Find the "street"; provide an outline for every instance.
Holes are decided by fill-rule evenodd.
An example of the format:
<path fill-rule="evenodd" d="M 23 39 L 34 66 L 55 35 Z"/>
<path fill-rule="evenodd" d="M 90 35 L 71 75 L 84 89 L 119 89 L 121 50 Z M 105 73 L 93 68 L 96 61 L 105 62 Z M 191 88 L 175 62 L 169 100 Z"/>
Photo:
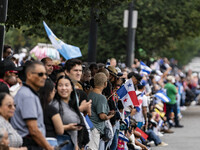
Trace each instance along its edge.
<path fill-rule="evenodd" d="M 168 143 L 169 145 L 165 147 L 158 147 L 152 146 L 152 150 L 199 150 L 200 148 L 199 139 L 200 141 L 200 107 L 198 104 L 197 106 L 193 106 L 187 107 L 187 109 L 183 112 L 182 113 L 183 117 L 181 121 L 180 122 L 183 126 L 184 124 L 184 128 L 172 128 L 172 130 L 176 133 L 170 134 L 165 134 L 163 135 L 165 136 L 161 137 L 162 141 Z"/>

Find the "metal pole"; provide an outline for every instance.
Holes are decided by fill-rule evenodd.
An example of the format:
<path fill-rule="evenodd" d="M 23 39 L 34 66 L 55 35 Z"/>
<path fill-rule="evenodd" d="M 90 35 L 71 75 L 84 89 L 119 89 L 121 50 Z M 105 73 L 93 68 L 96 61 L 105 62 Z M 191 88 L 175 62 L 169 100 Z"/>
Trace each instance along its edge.
<path fill-rule="evenodd" d="M 4 38 L 5 26 L 0 25 L 0 60 L 1 62 L 3 56 L 3 52 Z"/>
<path fill-rule="evenodd" d="M 132 29 L 133 34 L 132 35 L 132 52 L 131 59 L 130 62 L 131 60 L 131 64 L 132 66 L 135 56 L 135 41 L 136 29 Z"/>
<path fill-rule="evenodd" d="M 126 61 L 126 65 L 127 67 L 131 67 L 131 66 L 133 62 L 133 37 L 134 39 L 132 25 L 133 12 L 132 14 L 133 10 L 133 1 L 129 3 L 129 8 L 128 23 L 128 33 L 127 46 L 127 50 Z"/>
<path fill-rule="evenodd" d="M 97 43 L 97 33 L 98 23 L 96 22 L 95 15 L 93 9 L 91 11 L 91 15 L 90 30 L 89 39 L 88 54 L 88 62 L 96 62 L 96 49 L 97 45 L 96 47 Z"/>

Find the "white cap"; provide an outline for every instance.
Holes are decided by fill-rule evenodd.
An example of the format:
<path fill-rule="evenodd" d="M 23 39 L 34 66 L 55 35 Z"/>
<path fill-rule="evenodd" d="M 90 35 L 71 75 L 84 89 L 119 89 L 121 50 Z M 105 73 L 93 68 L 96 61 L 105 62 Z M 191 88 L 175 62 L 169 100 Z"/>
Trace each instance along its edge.
<path fill-rule="evenodd" d="M 167 77 L 167 80 L 173 82 L 171 83 L 175 83 L 175 79 L 173 75 L 172 77 L 171 75 Z"/>
<path fill-rule="evenodd" d="M 23 47 L 21 51 L 24 53 L 27 53 L 27 49 L 24 48 Z"/>
<path fill-rule="evenodd" d="M 19 59 L 19 55 L 18 54 L 14 54 L 13 56 L 15 59 Z"/>

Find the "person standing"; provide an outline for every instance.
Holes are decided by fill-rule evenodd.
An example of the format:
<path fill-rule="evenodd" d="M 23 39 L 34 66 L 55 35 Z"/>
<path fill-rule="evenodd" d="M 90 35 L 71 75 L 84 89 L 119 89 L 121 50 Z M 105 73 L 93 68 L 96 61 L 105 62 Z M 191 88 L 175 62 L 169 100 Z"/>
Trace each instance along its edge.
<path fill-rule="evenodd" d="M 87 146 L 88 146 L 88 149 L 96 150 L 100 149 L 105 146 L 104 145 L 103 140 L 102 141 L 100 137 L 103 135 L 104 135 L 105 121 L 111 119 L 114 115 L 113 113 L 109 112 L 109 108 L 107 100 L 105 96 L 103 95 L 102 94 L 103 89 L 107 86 L 107 78 L 105 74 L 101 72 L 94 75 L 94 89 L 89 93 L 88 98 L 91 99 L 92 99 L 92 114 L 90 118 L 94 126 L 94 128 L 91 132 L 91 137 L 90 141 Z M 100 146 L 100 141 L 103 144 L 101 145 Z"/>
<path fill-rule="evenodd" d="M 23 139 L 23 146 L 25 146 L 29 149 L 34 150 L 40 150 L 44 149 L 49 150 L 53 150 L 54 148 L 46 141 L 45 136 L 45 129 L 43 116 L 43 112 L 39 98 L 37 93 L 41 87 L 43 87 L 45 83 L 45 81 L 47 77 L 46 71 L 44 65 L 40 62 L 34 61 L 29 64 L 26 68 L 26 83 L 23 85 L 14 98 L 16 106 L 16 110 L 13 117 L 11 118 L 11 122 L 12 126 L 16 129 Z"/>
<path fill-rule="evenodd" d="M 177 108 L 176 97 L 177 91 L 176 86 L 172 83 L 175 83 L 175 78 L 172 76 L 168 76 L 167 79 L 168 83 L 166 84 L 164 88 L 167 90 L 167 95 L 170 99 L 171 101 L 168 103 L 166 103 L 166 115 L 168 123 L 170 119 L 170 117 L 171 110 L 173 110 L 175 118 L 175 127 L 177 127 L 182 128 L 183 126 L 179 124 L 178 116 L 177 112 Z M 170 123 L 169 122 L 170 125 L 171 127 L 172 125 Z"/>
<path fill-rule="evenodd" d="M 47 57 L 43 58 L 41 61 L 44 65 L 48 76 L 50 76 L 52 74 L 53 70 L 53 60 L 51 58 Z"/>
<path fill-rule="evenodd" d="M 58 110 L 62 119 L 64 127 L 64 133 L 63 135 L 59 135 L 57 136 L 58 144 L 60 144 L 67 140 L 69 140 L 69 143 L 62 148 L 62 150 L 78 150 L 78 131 L 81 130 L 84 125 L 84 123 L 78 107 L 74 86 L 70 78 L 66 75 L 64 76 L 60 76 L 57 81 L 56 84 L 56 89 L 57 91 L 54 99 L 51 104 L 53 106 Z"/>

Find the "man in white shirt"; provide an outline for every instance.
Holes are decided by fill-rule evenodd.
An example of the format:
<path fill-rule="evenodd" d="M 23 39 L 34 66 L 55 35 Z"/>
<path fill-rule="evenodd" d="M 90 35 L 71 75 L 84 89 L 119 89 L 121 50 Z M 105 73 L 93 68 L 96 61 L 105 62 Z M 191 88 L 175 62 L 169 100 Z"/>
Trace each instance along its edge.
<path fill-rule="evenodd" d="M 147 95 L 146 97 L 144 93 L 143 93 L 145 88 L 146 82 L 147 81 L 142 80 L 137 86 L 138 90 L 137 88 L 136 94 L 140 105 L 139 105 L 137 109 L 136 107 L 137 112 L 136 113 L 133 117 L 138 123 L 137 127 L 138 126 L 140 128 L 142 128 L 143 125 L 145 125 L 145 129 L 147 129 L 148 122 L 147 119 L 147 106 L 148 108 Z"/>

